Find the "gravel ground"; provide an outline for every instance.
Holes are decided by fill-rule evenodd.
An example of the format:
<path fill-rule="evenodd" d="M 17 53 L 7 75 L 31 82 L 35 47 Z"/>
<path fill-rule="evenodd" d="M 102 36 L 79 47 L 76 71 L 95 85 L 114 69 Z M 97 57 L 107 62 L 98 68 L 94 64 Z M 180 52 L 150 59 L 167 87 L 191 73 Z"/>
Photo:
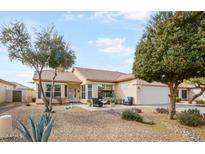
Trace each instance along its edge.
<path fill-rule="evenodd" d="M 87 111 L 80 108 L 73 108 L 66 111 L 63 106 L 54 106 L 55 114 L 56 118 L 55 123 L 49 141 L 80 141 L 126 141 L 124 142 L 131 141 L 190 141 L 204 141 L 190 130 L 174 121 L 168 122 L 166 115 L 157 114 L 151 112 L 151 109 L 143 109 L 143 113 L 140 113 L 147 118 L 151 119 L 156 123 L 153 125 L 149 125 L 131 121 L 122 120 L 120 116 L 120 111 L 113 110 L 109 111 Z M 0 115 L 6 114 L 10 114 L 14 117 L 13 124 L 14 130 L 13 137 L 6 138 L 2 139 L 1 137 L 0 141 L 24 141 L 16 128 L 16 124 L 15 119 L 21 120 L 28 125 L 28 117 L 30 116 L 37 120 L 42 113 L 45 106 L 39 105 L 32 105 L 30 106 L 23 106 L 16 108 L 12 108 L 11 110 L 1 113 Z"/>

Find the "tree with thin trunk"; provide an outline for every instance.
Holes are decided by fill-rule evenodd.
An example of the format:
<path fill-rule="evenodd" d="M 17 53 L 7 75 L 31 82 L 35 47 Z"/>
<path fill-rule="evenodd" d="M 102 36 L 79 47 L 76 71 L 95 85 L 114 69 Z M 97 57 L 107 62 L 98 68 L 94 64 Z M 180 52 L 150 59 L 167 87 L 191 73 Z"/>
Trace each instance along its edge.
<path fill-rule="evenodd" d="M 54 90 L 55 80 L 57 76 L 59 67 L 63 71 L 66 69 L 70 68 L 75 62 L 76 57 L 73 50 L 71 48 L 69 43 L 66 43 L 66 41 L 64 41 L 63 36 L 60 35 L 56 33 L 55 34 L 52 39 L 51 48 L 50 59 L 49 57 L 48 65 L 49 67 L 54 69 L 54 74 L 52 80 L 51 91 L 49 105 L 49 109 L 52 110 L 52 104 L 54 96 Z"/>
<path fill-rule="evenodd" d="M 51 53 L 53 46 L 53 41 L 56 35 L 53 30 L 54 28 L 52 27 L 44 28 L 40 31 L 39 32 L 35 32 L 35 40 L 32 40 L 30 35 L 24 23 L 17 21 L 11 21 L 9 25 L 3 26 L 1 28 L 0 38 L 0 42 L 7 47 L 9 53 L 9 57 L 11 60 L 15 60 L 19 61 L 23 64 L 28 66 L 34 69 L 38 75 L 38 84 L 40 88 L 40 90 L 43 96 L 43 100 L 45 105 L 45 112 L 50 112 L 49 105 L 49 100 L 46 98 L 42 84 L 42 72 L 45 68 L 49 66 L 49 64 L 51 57 Z"/>
<path fill-rule="evenodd" d="M 192 96 L 192 98 L 187 102 L 190 104 L 192 104 L 192 102 L 202 95 L 203 95 L 203 94 L 205 91 L 205 78 L 204 77 L 201 77 L 197 78 L 192 78 L 188 80 L 184 81 L 187 83 L 194 86 L 194 88 L 196 88 L 200 90 L 199 92 Z"/>
<path fill-rule="evenodd" d="M 133 72 L 136 77 L 150 82 L 156 81 L 167 85 L 169 89 L 169 111 L 168 118 L 172 120 L 176 111 L 175 106 L 177 90 L 180 83 L 182 83 L 184 79 L 188 79 L 192 77 L 199 77 L 204 76 L 205 68 L 205 12 L 160 12 L 155 14 L 149 22 L 147 27 L 141 39 L 136 48 L 135 59 L 133 66 Z"/>

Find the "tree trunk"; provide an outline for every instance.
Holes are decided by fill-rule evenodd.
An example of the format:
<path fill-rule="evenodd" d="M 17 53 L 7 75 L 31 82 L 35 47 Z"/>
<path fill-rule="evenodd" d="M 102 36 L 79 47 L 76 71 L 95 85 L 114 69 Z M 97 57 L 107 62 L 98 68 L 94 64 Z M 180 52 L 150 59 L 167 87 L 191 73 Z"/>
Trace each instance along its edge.
<path fill-rule="evenodd" d="M 168 84 L 170 93 L 169 96 L 170 100 L 169 105 L 169 110 L 168 119 L 170 119 L 170 120 L 174 118 L 174 116 L 176 113 L 176 105 L 175 107 L 176 101 L 176 96 L 178 85 L 173 83 L 169 83 L 171 84 Z"/>
<path fill-rule="evenodd" d="M 189 102 L 187 103 L 192 104 L 193 101 L 204 93 L 205 89 L 205 88 L 201 88 L 200 92 L 199 93 L 194 95 L 189 101 Z"/>
<path fill-rule="evenodd" d="M 54 89 L 55 79 L 57 75 L 57 71 L 55 68 L 55 73 L 53 79 L 52 78 L 51 92 L 49 104 L 49 112 L 52 112 L 53 99 L 54 95 L 53 97 L 54 91 Z"/>
<path fill-rule="evenodd" d="M 43 100 L 45 107 L 45 112 L 48 112 L 49 110 L 48 105 L 49 103 L 45 95 L 44 90 L 42 86 L 41 72 L 38 73 L 39 77 L 39 84 L 41 92 L 43 96 Z"/>

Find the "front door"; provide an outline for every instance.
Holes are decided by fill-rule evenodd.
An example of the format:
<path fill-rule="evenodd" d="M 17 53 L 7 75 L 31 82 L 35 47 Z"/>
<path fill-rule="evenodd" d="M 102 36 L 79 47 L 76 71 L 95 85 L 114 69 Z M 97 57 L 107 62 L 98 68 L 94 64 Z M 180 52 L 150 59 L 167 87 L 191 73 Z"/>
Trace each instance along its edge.
<path fill-rule="evenodd" d="M 68 99 L 73 99 L 74 97 L 74 95 L 73 88 L 68 88 Z"/>

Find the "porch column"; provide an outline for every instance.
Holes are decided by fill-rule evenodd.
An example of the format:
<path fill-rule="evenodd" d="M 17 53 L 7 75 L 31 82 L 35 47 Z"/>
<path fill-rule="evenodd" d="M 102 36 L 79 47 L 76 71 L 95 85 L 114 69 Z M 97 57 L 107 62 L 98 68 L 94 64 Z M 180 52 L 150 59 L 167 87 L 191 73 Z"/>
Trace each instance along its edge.
<path fill-rule="evenodd" d="M 61 97 L 65 97 L 65 84 L 61 84 Z"/>

